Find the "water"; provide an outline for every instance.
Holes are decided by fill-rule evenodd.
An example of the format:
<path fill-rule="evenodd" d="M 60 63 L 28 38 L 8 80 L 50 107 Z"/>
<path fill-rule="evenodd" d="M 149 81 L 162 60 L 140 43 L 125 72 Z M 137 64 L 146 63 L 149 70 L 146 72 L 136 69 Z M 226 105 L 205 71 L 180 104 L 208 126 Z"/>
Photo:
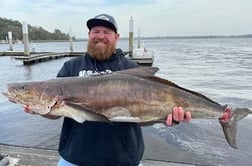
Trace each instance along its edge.
<path fill-rule="evenodd" d="M 208 38 L 194 39 L 190 39 L 146 39 L 142 41 L 145 46 L 149 47 L 155 51 L 155 60 L 153 66 L 159 67 L 160 69 L 157 75 L 175 82 L 181 86 L 201 93 L 222 104 L 227 104 L 233 107 L 246 107 L 252 109 L 252 38 Z M 193 120 L 188 124 L 181 124 L 174 127 L 169 127 L 159 124 L 149 127 L 144 127 L 144 132 L 154 137 L 154 141 L 147 141 L 145 157 L 151 159 L 189 163 L 194 163 L 204 165 L 250 165 L 251 162 L 252 146 L 250 142 L 252 139 L 252 116 L 249 116 L 239 124 L 237 139 L 239 147 L 238 150 L 231 148 L 225 141 L 221 127 L 217 120 Z M 8 102 L 4 96 L 0 93 L 0 143 L 46 148 L 53 149 L 57 149 L 62 120 L 49 120 L 38 116 L 34 116 L 24 113 L 21 106 Z M 46 62 L 35 64 L 31 66 L 23 66 L 22 62 L 16 60 L 11 57 L 0 57 L 0 91 L 5 90 L 5 85 L 10 82 L 51 79 L 55 77 L 62 64 L 70 58 L 64 58 Z M 70 44 L 64 41 L 59 43 L 41 43 L 31 44 L 30 48 L 35 47 L 36 51 L 51 51 L 60 52 L 68 50 Z M 85 51 L 86 42 L 76 42 L 74 45 L 74 50 L 79 51 Z M 118 47 L 127 50 L 128 40 L 121 40 Z M 0 45 L 0 52 L 8 50 L 8 45 Z M 158 144 L 158 151 L 153 152 L 151 148 L 154 144 Z M 23 50 L 22 45 L 14 45 L 14 50 Z"/>

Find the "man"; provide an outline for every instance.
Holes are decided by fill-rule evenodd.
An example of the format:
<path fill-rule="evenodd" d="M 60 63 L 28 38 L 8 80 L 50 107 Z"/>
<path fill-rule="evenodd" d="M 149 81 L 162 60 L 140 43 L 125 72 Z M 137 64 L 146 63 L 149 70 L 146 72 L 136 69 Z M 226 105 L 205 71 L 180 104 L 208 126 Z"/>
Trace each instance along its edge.
<path fill-rule="evenodd" d="M 113 125 L 99 122 L 85 122 L 81 124 L 69 118 L 65 118 L 63 124 L 60 140 L 59 151 L 61 158 L 57 166 L 74 166 L 78 165 L 85 166 L 138 166 L 143 155 L 144 149 L 144 143 L 141 128 L 138 124 L 132 123 L 113 123 Z M 74 58 L 64 63 L 64 64 L 57 76 L 60 77 L 86 76 L 104 74 L 120 70 L 137 67 L 137 64 L 124 57 L 122 50 L 116 48 L 119 37 L 117 24 L 115 20 L 112 16 L 105 14 L 101 14 L 87 21 L 87 26 L 89 30 L 88 36 L 89 37 L 86 55 Z M 191 117 L 190 111 L 185 113 L 181 107 L 175 107 L 172 114 L 168 115 L 166 125 L 171 126 L 175 120 L 177 122 L 184 121 L 189 121 Z M 47 118 L 58 118 L 51 116 Z M 30 111 L 26 107 L 26 111 Z"/>

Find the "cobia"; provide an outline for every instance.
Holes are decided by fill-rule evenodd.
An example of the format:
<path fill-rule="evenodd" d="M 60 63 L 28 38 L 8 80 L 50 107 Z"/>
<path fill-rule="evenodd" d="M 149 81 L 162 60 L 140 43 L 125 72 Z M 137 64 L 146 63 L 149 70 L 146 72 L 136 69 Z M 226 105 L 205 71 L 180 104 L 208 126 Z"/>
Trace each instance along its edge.
<path fill-rule="evenodd" d="M 42 115 L 48 114 L 67 117 L 75 120 L 80 123 L 87 121 L 98 121 L 111 123 L 116 122 L 129 122 L 150 124 L 164 122 L 168 114 L 171 113 L 174 106 L 181 106 L 186 110 L 191 112 L 193 118 L 218 118 L 222 126 L 226 138 L 228 142 L 233 148 L 237 148 L 236 139 L 237 125 L 238 121 L 252 113 L 248 108 L 238 108 L 233 110 L 225 105 L 221 105 L 218 103 L 201 94 L 181 87 L 170 81 L 154 76 L 158 68 L 153 67 L 147 68 L 144 67 L 124 70 L 105 75 L 89 77 L 79 77 L 59 78 L 43 81 L 21 82 L 8 84 L 8 91 L 3 93 L 10 101 L 24 105 L 28 105 L 31 110 Z"/>

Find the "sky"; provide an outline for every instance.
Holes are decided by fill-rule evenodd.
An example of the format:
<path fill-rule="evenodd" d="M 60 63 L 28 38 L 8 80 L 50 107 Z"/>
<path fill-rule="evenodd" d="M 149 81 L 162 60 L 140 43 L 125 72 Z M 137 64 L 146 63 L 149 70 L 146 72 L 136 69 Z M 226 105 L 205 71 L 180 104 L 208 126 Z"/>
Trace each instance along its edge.
<path fill-rule="evenodd" d="M 88 30 L 86 26 L 86 21 L 95 16 L 102 13 L 106 13 L 115 17 L 119 27 L 118 31 L 121 37 L 129 37 L 129 20 L 132 15 L 134 22 L 134 36 L 138 36 L 138 29 L 141 29 L 140 34 L 142 37 L 171 36 L 191 36 L 214 35 L 231 35 L 252 34 L 252 0 L 46 0 L 0 0 L 0 17 L 15 20 L 39 27 L 40 26 L 53 33 L 55 29 L 59 29 L 66 34 L 71 31 L 73 36 L 77 38 L 87 38 Z"/>

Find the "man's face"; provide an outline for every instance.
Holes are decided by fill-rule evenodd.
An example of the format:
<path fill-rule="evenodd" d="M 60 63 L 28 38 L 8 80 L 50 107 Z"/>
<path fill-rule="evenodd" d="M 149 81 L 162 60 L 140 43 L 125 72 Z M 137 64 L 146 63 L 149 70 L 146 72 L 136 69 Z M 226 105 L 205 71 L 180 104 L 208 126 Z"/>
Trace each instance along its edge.
<path fill-rule="evenodd" d="M 95 58 L 100 61 L 106 60 L 115 52 L 118 39 L 119 39 L 119 34 L 115 33 L 112 29 L 101 26 L 96 26 L 91 29 L 89 33 L 89 39 L 87 49 L 88 49 L 88 53 Z"/>

